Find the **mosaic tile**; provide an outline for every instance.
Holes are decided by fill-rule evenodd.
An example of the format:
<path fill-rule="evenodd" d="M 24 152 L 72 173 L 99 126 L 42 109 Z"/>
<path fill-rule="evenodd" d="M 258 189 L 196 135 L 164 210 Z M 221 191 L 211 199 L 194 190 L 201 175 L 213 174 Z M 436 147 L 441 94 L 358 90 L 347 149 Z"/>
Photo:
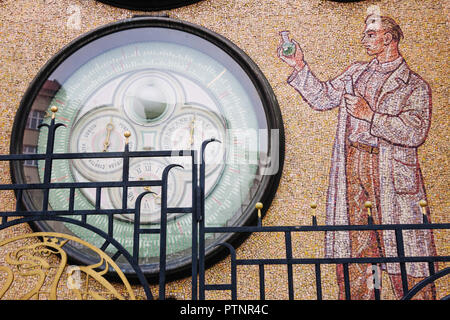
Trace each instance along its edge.
<path fill-rule="evenodd" d="M 280 186 L 271 207 L 263 221 L 264 225 L 311 225 L 311 211 L 309 204 L 313 201 L 318 203 L 316 211 L 318 224 L 326 224 L 325 213 L 332 147 L 338 123 L 337 111 L 321 112 L 312 110 L 294 89 L 285 82 L 292 70 L 278 58 L 279 30 L 290 30 L 290 36 L 300 43 L 305 54 L 305 60 L 320 80 L 333 79 L 355 61 L 370 61 L 360 44 L 367 8 L 371 5 L 378 5 L 381 13 L 396 19 L 406 36 L 400 43 L 400 50 L 411 70 L 419 74 L 431 87 L 433 108 L 431 126 L 424 144 L 418 150 L 418 159 L 424 178 L 424 183 L 433 222 L 448 222 L 448 211 L 450 207 L 448 177 L 449 152 L 448 77 L 448 44 L 442 40 L 448 38 L 447 9 L 442 1 L 432 0 L 390 1 L 386 0 L 344 4 L 336 2 L 317 0 L 274 0 L 262 2 L 250 0 L 205 0 L 190 6 L 167 11 L 170 16 L 201 25 L 225 36 L 237 45 L 256 62 L 272 86 L 277 97 L 283 116 L 286 133 L 286 159 Z M 23 94 L 37 72 L 57 51 L 82 34 L 102 25 L 139 13 L 111 7 L 92 0 L 81 1 L 61 0 L 3 0 L 0 4 L 0 154 L 9 153 L 9 141 L 15 114 Z M 284 239 L 282 234 L 252 234 L 237 250 L 238 258 L 284 258 Z M 311 236 L 296 234 L 293 238 L 294 242 L 293 255 L 299 257 L 323 256 L 324 252 L 324 234 L 317 233 Z M 316 299 L 314 273 L 311 266 L 294 266 L 295 299 Z M 286 279 L 286 267 L 267 266 L 266 299 L 287 299 L 287 288 Z M 258 297 L 259 289 L 253 278 L 258 276 L 256 268 L 238 268 L 238 298 L 243 299 Z M 337 299 L 339 295 L 335 265 L 323 265 L 322 269 L 323 299 Z M 229 257 L 206 270 L 207 283 L 226 283 L 229 279 Z M 190 277 L 168 283 L 167 293 L 179 299 L 190 299 Z M 450 255 L 450 235 L 448 231 L 441 230 L 434 233 L 436 250 L 442 255 Z M 20 225 L 0 232 L 0 240 L 32 231 L 27 225 Z M 395 299 L 387 272 L 382 273 L 382 299 Z M 68 26 L 69 8 L 73 5 L 80 10 L 81 23 L 76 29 Z M 12 192 L 1 192 L 0 197 L 0 210 L 12 210 L 14 204 Z M 9 166 L 3 162 L 0 166 L 0 183 L 9 183 Z M 450 287 L 449 281 L 438 281 L 437 286 L 438 297 L 448 294 Z M 207 292 L 207 298 L 228 299 L 231 295 L 226 291 Z M 143 296 L 143 289 L 134 285 L 135 294 Z M 157 285 L 152 285 L 152 293 L 157 296 Z M 62 295 L 67 298 L 72 297 L 68 289 Z M 440 268 L 450 265 L 441 263 Z M 24 289 L 30 284 L 22 283 Z"/>

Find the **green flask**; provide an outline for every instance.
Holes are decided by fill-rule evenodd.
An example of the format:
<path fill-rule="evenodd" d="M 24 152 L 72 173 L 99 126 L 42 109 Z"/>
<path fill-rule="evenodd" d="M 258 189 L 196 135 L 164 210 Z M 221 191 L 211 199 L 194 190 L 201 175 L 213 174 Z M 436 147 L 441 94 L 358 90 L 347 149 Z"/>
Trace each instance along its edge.
<path fill-rule="evenodd" d="M 282 38 L 283 41 L 282 46 L 282 51 L 283 55 L 288 57 L 294 55 L 296 51 L 296 47 L 294 43 L 291 41 L 290 41 L 288 37 L 289 31 L 281 31 L 280 34 Z"/>

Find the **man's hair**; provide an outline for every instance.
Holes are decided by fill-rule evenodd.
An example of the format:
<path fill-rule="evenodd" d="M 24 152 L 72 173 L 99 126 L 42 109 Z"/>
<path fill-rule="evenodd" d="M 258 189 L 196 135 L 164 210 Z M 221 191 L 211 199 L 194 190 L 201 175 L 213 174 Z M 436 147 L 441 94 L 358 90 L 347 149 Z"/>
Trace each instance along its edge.
<path fill-rule="evenodd" d="M 381 28 L 392 35 L 392 39 L 397 42 L 400 42 L 400 39 L 404 38 L 403 32 L 402 31 L 400 27 L 395 21 L 395 20 L 389 17 L 372 14 L 367 17 L 365 21 L 366 25 L 373 24 L 379 24 Z"/>

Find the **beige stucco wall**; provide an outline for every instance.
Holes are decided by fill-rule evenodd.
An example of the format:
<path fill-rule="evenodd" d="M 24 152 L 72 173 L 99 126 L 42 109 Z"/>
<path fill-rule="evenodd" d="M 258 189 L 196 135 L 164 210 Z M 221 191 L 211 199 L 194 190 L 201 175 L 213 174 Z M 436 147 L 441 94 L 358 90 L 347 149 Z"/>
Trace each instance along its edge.
<path fill-rule="evenodd" d="M 279 41 L 278 31 L 290 30 L 292 35 L 301 45 L 305 53 L 305 58 L 317 75 L 324 80 L 337 75 L 351 63 L 369 59 L 360 43 L 368 6 L 377 5 L 382 15 L 392 16 L 402 27 L 405 37 L 400 46 L 402 54 L 411 68 L 422 76 L 431 85 L 433 105 L 432 125 L 426 143 L 418 149 L 425 181 L 433 222 L 448 222 L 449 202 L 449 154 L 448 71 L 448 10 L 445 6 L 446 1 L 398 0 L 365 1 L 347 4 L 321 0 L 205 0 L 191 6 L 167 11 L 170 16 L 204 26 L 228 38 L 241 48 L 256 62 L 271 84 L 279 102 L 286 130 L 286 154 L 283 174 L 278 192 L 264 221 L 265 225 L 311 224 L 309 203 L 313 201 L 318 203 L 317 213 L 319 224 L 323 224 L 332 143 L 334 139 L 337 120 L 337 111 L 323 112 L 312 111 L 286 82 L 291 69 L 278 59 L 276 52 Z M 72 40 L 86 32 L 104 24 L 130 17 L 136 12 L 111 7 L 92 0 L 2 0 L 0 4 L 0 154 L 8 153 L 13 120 L 21 98 L 30 82 L 46 61 Z M 237 251 L 238 257 L 255 258 L 284 258 L 284 234 L 264 235 L 252 235 Z M 312 266 L 294 267 L 295 297 L 301 299 L 315 299 L 314 270 Z M 287 285 L 282 280 L 287 278 L 285 267 L 273 266 L 266 269 L 266 298 L 287 299 Z M 294 236 L 294 257 L 321 257 L 323 253 L 323 234 Z M 238 298 L 258 298 L 257 268 L 241 266 L 238 270 Z M 323 267 L 324 298 L 338 298 L 334 267 Z M 227 283 L 228 259 L 207 270 L 207 282 Z M 168 285 L 167 293 L 182 299 L 190 298 L 190 279 L 182 279 Z M 449 256 L 449 232 L 436 231 L 436 241 L 439 254 Z M 26 225 L 0 232 L 0 240 L 31 231 Z M 2 192 L 0 198 L 0 211 L 13 208 L 12 193 Z M 81 10 L 81 24 L 79 29 L 72 23 L 73 9 L 72 5 Z M 0 167 L 0 183 L 8 183 L 9 168 L 4 162 Z M 383 278 L 383 298 L 392 298 L 387 277 Z M 207 298 L 229 298 L 229 292 L 208 293 Z M 449 293 L 448 281 L 439 283 L 439 294 Z M 139 288 L 135 287 L 136 293 L 143 295 Z"/>

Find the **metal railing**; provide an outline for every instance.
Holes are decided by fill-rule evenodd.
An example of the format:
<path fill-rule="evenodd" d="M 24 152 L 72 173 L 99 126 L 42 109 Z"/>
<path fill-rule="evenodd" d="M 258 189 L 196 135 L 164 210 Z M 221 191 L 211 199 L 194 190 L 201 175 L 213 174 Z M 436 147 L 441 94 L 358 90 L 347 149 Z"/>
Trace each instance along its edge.
<path fill-rule="evenodd" d="M 450 229 L 450 223 L 429 223 L 424 211 L 422 224 L 374 224 L 370 211 L 370 204 L 365 204 L 368 210 L 367 225 L 317 225 L 317 218 L 313 215 L 311 225 L 291 226 L 263 226 L 261 212 L 262 204 L 258 203 L 256 207 L 257 221 L 256 226 L 238 226 L 216 227 L 205 226 L 205 162 L 204 155 L 207 144 L 216 140 L 212 139 L 203 142 L 197 158 L 197 150 L 157 151 L 130 151 L 128 144 L 129 132 L 124 133 L 126 140 L 124 152 L 66 153 L 54 153 L 54 142 L 56 130 L 63 125 L 55 123 L 56 107 L 51 107 L 52 117 L 49 124 L 40 124 L 48 130 L 46 150 L 45 154 L 22 154 L 0 155 L 0 161 L 13 161 L 40 160 L 45 161 L 43 177 L 41 183 L 0 184 L 0 191 L 13 190 L 16 196 L 16 210 L 0 212 L 0 230 L 22 223 L 41 221 L 56 221 L 74 224 L 90 230 L 104 239 L 101 250 L 111 246 L 116 250 L 112 257 L 115 262 L 121 255 L 130 265 L 143 288 L 148 300 L 153 298 L 148 282 L 139 263 L 139 242 L 142 235 L 159 233 L 160 248 L 159 257 L 159 299 L 166 299 L 167 216 L 174 213 L 192 214 L 192 251 L 191 280 L 192 300 L 205 299 L 206 291 L 217 290 L 230 290 L 232 299 L 237 299 L 237 267 L 245 265 L 259 266 L 259 299 L 265 299 L 265 270 L 267 265 L 285 265 L 287 272 L 287 282 L 289 300 L 295 298 L 293 270 L 293 265 L 312 265 L 315 271 L 316 297 L 320 301 L 323 297 L 321 266 L 325 264 L 343 265 L 345 295 L 345 299 L 351 299 L 349 264 L 373 264 L 398 263 L 400 267 L 402 284 L 405 299 L 410 299 L 427 285 L 445 276 L 450 272 L 450 267 L 436 272 L 434 264 L 438 262 L 450 262 L 450 256 L 405 256 L 403 230 L 427 230 Z M 302 258 L 298 258 L 293 256 L 292 233 L 347 231 L 382 231 L 391 230 L 395 232 L 397 257 Z M 275 233 L 284 233 L 285 251 L 285 258 L 271 259 L 237 259 L 236 250 L 231 242 L 217 244 L 228 250 L 231 258 L 230 263 L 231 282 L 227 284 L 205 283 L 206 238 L 208 234 L 216 233 Z M 130 158 L 169 157 L 172 156 L 190 157 L 192 166 L 192 207 L 167 207 L 168 172 L 179 164 L 170 164 L 165 167 L 161 180 L 129 181 Z M 53 182 L 51 179 L 53 160 L 90 159 L 92 158 L 123 158 L 122 181 L 98 182 Z M 140 224 L 141 204 L 143 198 L 152 191 L 146 191 L 138 196 L 134 208 L 127 208 L 127 188 L 155 186 L 161 187 L 161 206 L 160 227 L 156 229 L 142 228 Z M 113 236 L 114 216 L 119 214 L 134 214 L 133 245 L 130 253 Z M 428 263 L 430 276 L 412 288 L 408 287 L 406 263 L 423 262 Z M 75 210 L 75 190 L 79 188 L 95 188 L 96 192 L 95 208 L 91 210 Z M 101 209 L 101 194 L 102 188 L 122 188 L 122 209 Z M 69 189 L 69 201 L 67 210 L 48 210 L 50 189 Z M 42 190 L 43 194 L 42 210 L 24 210 L 21 204 L 24 190 Z M 103 231 L 96 226 L 89 223 L 87 217 L 91 215 L 107 215 L 107 231 Z M 380 290 L 374 286 L 374 298 L 380 300 Z M 427 204 L 421 203 L 422 207 Z"/>
<path fill-rule="evenodd" d="M 314 266 L 316 293 L 316 300 L 323 300 L 321 266 L 333 264 L 343 266 L 344 277 L 345 299 L 351 300 L 349 264 L 370 264 L 374 266 L 387 263 L 398 263 L 400 267 L 400 273 L 404 295 L 403 299 L 410 299 L 426 286 L 450 273 L 450 268 L 445 268 L 436 273 L 435 262 L 450 262 L 450 256 L 405 256 L 403 230 L 427 230 L 450 229 L 450 223 L 428 223 L 426 215 L 423 216 L 424 224 L 389 224 L 377 225 L 373 223 L 372 215 L 368 214 L 368 225 L 317 225 L 316 215 L 312 215 L 312 225 L 290 226 L 263 226 L 260 212 L 257 226 L 239 227 L 207 227 L 200 225 L 200 241 L 204 240 L 207 233 L 284 233 L 285 258 L 267 259 L 236 259 L 236 249 L 228 243 L 222 244 L 229 250 L 230 256 L 231 283 L 227 284 L 205 284 L 203 267 L 204 261 L 200 261 L 200 299 L 204 299 L 206 290 L 230 290 L 232 299 L 237 299 L 237 266 L 259 266 L 259 299 L 265 300 L 265 265 L 286 265 L 288 294 L 290 300 L 294 299 L 295 294 L 294 289 L 293 265 L 309 265 Z M 297 258 L 293 256 L 292 233 L 347 231 L 381 231 L 391 230 L 395 232 L 397 257 L 359 257 L 337 258 Z M 406 263 L 416 263 L 419 262 L 427 262 L 430 276 L 418 283 L 412 288 L 408 287 Z M 379 300 L 381 295 L 379 287 L 374 286 L 374 299 Z M 204 247 L 200 242 L 200 257 L 204 256 Z M 259 212 L 263 205 L 258 203 L 256 208 Z M 370 211 L 371 203 L 365 203 L 366 207 Z"/>
<path fill-rule="evenodd" d="M 40 221 L 57 221 L 77 225 L 93 232 L 104 239 L 104 243 L 99 248 L 104 251 L 108 246 L 114 247 L 116 251 L 112 256 L 113 262 L 123 256 L 132 269 L 143 288 L 148 299 L 153 299 L 148 282 L 139 263 L 139 245 L 141 236 L 147 234 L 160 234 L 159 271 L 159 299 L 165 299 L 166 269 L 167 216 L 174 213 L 183 213 L 196 215 L 198 211 L 197 206 L 198 202 L 197 195 L 197 154 L 195 150 L 160 151 L 130 151 L 128 142 L 129 132 L 124 133 L 126 140 L 123 152 L 62 153 L 54 153 L 54 143 L 56 130 L 65 125 L 55 122 L 55 115 L 58 110 L 57 107 L 51 107 L 52 117 L 49 124 L 42 123 L 39 128 L 46 127 L 48 131 L 46 149 L 45 154 L 30 154 L 0 155 L 0 161 L 10 161 L 12 166 L 14 161 L 39 160 L 45 160 L 43 177 L 41 183 L 28 183 L 0 184 L 0 191 L 13 190 L 16 196 L 16 206 L 14 211 L 6 211 L 0 212 L 0 230 L 19 224 Z M 190 157 L 192 165 L 192 207 L 167 207 L 168 175 L 171 169 L 181 165 L 175 164 L 169 164 L 164 169 L 161 180 L 151 180 L 129 181 L 130 158 L 139 158 L 170 157 L 171 156 Z M 51 177 L 53 161 L 57 160 L 80 159 L 91 159 L 94 158 L 123 158 L 122 181 L 94 182 L 52 182 Z M 161 220 L 159 228 L 142 228 L 140 224 L 141 208 L 141 202 L 144 196 L 154 192 L 146 191 L 138 196 L 134 208 L 128 208 L 127 202 L 128 188 L 135 187 L 151 187 L 153 186 L 161 187 Z M 133 215 L 134 224 L 133 228 L 132 251 L 131 253 L 115 239 L 113 234 L 114 216 L 121 214 Z M 75 190 L 80 188 L 95 188 L 96 192 L 95 208 L 91 210 L 75 210 Z M 107 209 L 101 208 L 101 192 L 103 188 L 122 188 L 122 209 Z M 69 189 L 68 210 L 49 210 L 49 192 L 56 189 Z M 21 203 L 25 190 L 42 190 L 43 196 L 42 210 L 26 210 Z M 96 226 L 89 223 L 87 217 L 91 215 L 107 216 L 106 232 Z M 196 256 L 197 239 L 193 236 L 193 255 Z M 197 234 L 197 223 L 192 223 L 193 234 Z M 191 274 L 197 274 L 194 262 Z M 193 275 L 193 286 L 197 287 L 195 281 L 197 277 Z"/>

